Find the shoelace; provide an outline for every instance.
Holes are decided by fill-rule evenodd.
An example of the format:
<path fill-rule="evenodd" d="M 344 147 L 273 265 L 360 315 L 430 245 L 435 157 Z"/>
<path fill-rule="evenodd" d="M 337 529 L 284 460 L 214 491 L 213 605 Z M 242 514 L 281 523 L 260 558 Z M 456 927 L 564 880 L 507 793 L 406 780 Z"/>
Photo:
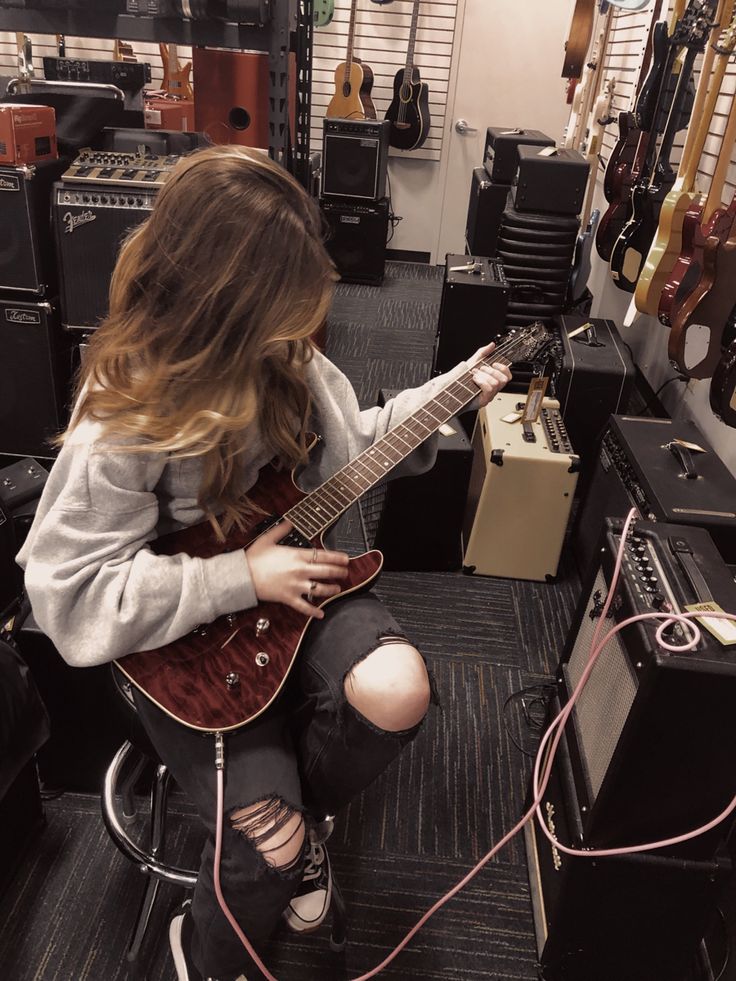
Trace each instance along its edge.
<path fill-rule="evenodd" d="M 323 846 L 312 839 L 310 842 L 310 847 L 303 877 L 303 881 L 308 881 L 317 878 L 321 875 L 324 862 L 325 855 Z"/>

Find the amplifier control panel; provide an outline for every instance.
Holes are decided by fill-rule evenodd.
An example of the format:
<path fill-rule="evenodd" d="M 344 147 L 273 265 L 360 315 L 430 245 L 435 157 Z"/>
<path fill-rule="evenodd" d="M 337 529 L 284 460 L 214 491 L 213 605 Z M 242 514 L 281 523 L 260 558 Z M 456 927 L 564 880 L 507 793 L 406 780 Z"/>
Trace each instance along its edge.
<path fill-rule="evenodd" d="M 164 156 L 147 153 L 143 148 L 137 153 L 85 149 L 81 150 L 74 162 L 62 176 L 62 181 L 73 183 L 112 184 L 128 187 L 155 187 L 163 185 L 167 180 L 172 169 L 182 157 L 176 154 Z"/>
<path fill-rule="evenodd" d="M 542 408 L 541 413 L 541 419 L 547 440 L 548 447 L 552 452 L 570 454 L 574 453 L 560 410 L 556 408 Z"/>
<path fill-rule="evenodd" d="M 600 453 L 601 464 L 605 471 L 613 468 L 620 478 L 632 503 L 639 511 L 641 516 L 649 520 L 657 520 L 653 508 L 641 485 L 639 478 L 631 463 L 628 455 L 612 432 L 608 429 L 603 438 Z"/>
<path fill-rule="evenodd" d="M 144 193 L 139 190 L 135 190 L 131 193 L 126 193 L 125 189 L 98 187 L 91 187 L 85 188 L 65 186 L 57 183 L 56 190 L 56 205 L 108 207 L 117 209 L 124 208 L 152 210 L 157 196 L 155 192 Z"/>

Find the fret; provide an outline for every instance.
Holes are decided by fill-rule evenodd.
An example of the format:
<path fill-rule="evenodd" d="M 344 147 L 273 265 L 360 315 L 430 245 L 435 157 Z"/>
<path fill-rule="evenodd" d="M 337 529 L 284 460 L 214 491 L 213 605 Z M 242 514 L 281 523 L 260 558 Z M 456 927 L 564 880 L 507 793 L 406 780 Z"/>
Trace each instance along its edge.
<path fill-rule="evenodd" d="M 329 480 L 326 484 L 322 485 L 322 489 L 325 494 L 328 494 L 331 499 L 337 503 L 338 507 L 338 512 L 339 514 L 345 504 L 334 490 Z"/>
<path fill-rule="evenodd" d="M 332 522 L 339 514 L 341 510 L 334 511 L 330 503 L 325 497 L 323 486 L 315 491 L 315 501 L 314 510 L 320 518 L 325 516 Z"/>
<path fill-rule="evenodd" d="M 304 501 L 297 505 L 285 513 L 284 517 L 291 521 L 295 528 L 306 538 L 311 539 L 315 537 L 323 530 L 318 523 L 312 520 L 303 507 Z"/>
<path fill-rule="evenodd" d="M 406 446 L 408 446 L 413 449 L 419 444 L 413 444 L 413 445 L 403 438 L 398 432 L 399 427 L 395 428 L 397 429 L 391 431 L 385 438 L 398 439 Z"/>

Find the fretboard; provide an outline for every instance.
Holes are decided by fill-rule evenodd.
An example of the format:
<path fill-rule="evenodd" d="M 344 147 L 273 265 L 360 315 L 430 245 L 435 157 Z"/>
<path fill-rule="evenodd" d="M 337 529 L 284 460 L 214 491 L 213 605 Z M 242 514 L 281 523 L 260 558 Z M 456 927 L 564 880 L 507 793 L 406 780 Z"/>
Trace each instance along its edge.
<path fill-rule="evenodd" d="M 393 429 L 303 499 L 284 515 L 303 536 L 312 539 L 326 530 L 354 503 L 367 491 L 386 477 L 389 472 L 474 399 L 479 391 L 472 378 L 474 368 L 465 372 Z M 494 352 L 491 360 L 479 362 L 477 366 L 495 363 L 511 364 L 510 360 L 499 352 Z"/>
<path fill-rule="evenodd" d="M 349 25 L 347 52 L 345 66 L 345 73 L 344 80 L 346 84 L 349 83 L 354 50 L 354 38 L 357 1 L 358 0 L 352 0 Z"/>
<path fill-rule="evenodd" d="M 407 50 L 407 57 L 404 80 L 410 83 L 413 69 L 415 45 L 417 31 L 419 8 L 420 0 L 414 0 L 408 47 Z"/>

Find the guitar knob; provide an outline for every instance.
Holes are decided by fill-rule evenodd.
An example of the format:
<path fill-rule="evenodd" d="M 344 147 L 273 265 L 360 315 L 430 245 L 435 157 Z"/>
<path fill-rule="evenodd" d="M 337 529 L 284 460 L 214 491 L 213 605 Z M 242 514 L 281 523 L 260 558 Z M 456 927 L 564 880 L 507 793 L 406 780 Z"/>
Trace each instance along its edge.
<path fill-rule="evenodd" d="M 233 690 L 238 688 L 240 684 L 240 679 L 238 674 L 234 672 L 229 672 L 226 676 L 225 680 L 227 685 L 228 689 Z"/>
<path fill-rule="evenodd" d="M 259 650 L 255 657 L 256 664 L 260 667 L 264 667 L 268 664 L 270 659 L 268 653 Z"/>
<path fill-rule="evenodd" d="M 259 636 L 264 633 L 268 631 L 270 627 L 270 621 L 266 618 L 258 618 L 256 625 L 256 636 Z"/>

